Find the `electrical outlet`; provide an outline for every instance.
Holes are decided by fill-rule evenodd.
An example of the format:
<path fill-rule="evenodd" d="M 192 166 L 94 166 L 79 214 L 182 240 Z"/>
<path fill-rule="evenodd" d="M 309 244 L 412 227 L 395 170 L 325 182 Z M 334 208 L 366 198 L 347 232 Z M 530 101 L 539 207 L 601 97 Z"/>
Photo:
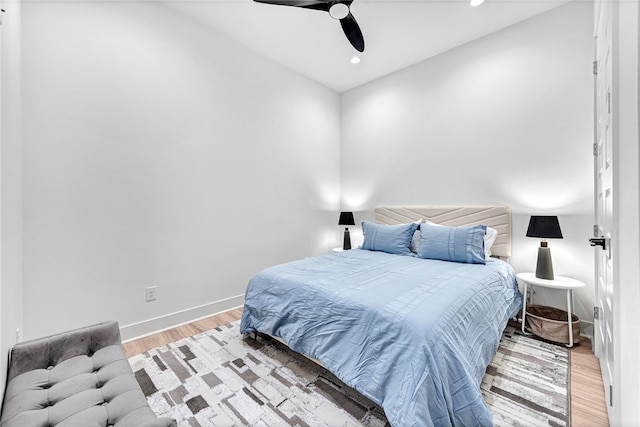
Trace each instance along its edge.
<path fill-rule="evenodd" d="M 19 343 L 22 339 L 22 333 L 19 327 L 17 328 L 16 329 L 16 343 Z"/>
<path fill-rule="evenodd" d="M 146 289 L 146 301 L 151 301 L 156 300 L 156 286 L 148 286 Z"/>

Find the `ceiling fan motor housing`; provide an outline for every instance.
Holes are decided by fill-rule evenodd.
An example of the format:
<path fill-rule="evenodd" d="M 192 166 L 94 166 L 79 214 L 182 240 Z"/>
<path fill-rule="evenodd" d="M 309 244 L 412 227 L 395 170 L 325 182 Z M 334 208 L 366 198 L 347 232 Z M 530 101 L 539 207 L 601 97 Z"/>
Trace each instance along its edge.
<path fill-rule="evenodd" d="M 346 18 L 350 12 L 350 8 L 346 3 L 336 2 L 331 5 L 329 9 L 329 13 L 332 18 L 340 20 Z"/>

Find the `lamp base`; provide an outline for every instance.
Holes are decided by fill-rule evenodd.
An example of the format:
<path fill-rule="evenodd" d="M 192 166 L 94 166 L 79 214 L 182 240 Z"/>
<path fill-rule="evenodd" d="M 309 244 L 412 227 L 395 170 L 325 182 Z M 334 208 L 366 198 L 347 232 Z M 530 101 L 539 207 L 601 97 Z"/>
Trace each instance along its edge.
<path fill-rule="evenodd" d="M 351 248 L 350 234 L 348 228 L 349 227 L 345 227 L 344 237 L 343 244 L 343 250 L 350 250 Z"/>
<path fill-rule="evenodd" d="M 549 247 L 542 247 L 542 246 L 538 248 L 537 266 L 536 268 L 535 277 L 543 279 L 552 280 L 554 279 L 553 266 Z"/>

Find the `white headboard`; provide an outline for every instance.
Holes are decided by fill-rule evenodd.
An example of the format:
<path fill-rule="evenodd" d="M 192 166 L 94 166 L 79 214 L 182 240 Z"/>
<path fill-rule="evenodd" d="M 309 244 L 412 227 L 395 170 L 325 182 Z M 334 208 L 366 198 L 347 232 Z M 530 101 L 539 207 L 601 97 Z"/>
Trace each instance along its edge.
<path fill-rule="evenodd" d="M 482 224 L 498 230 L 498 236 L 491 250 L 493 256 L 507 258 L 511 257 L 511 209 L 507 206 L 466 206 L 464 207 L 376 207 L 374 213 L 374 219 L 376 223 L 387 224 L 396 224 L 412 222 L 421 219 L 425 219 L 441 225 L 454 226 L 466 226 Z"/>

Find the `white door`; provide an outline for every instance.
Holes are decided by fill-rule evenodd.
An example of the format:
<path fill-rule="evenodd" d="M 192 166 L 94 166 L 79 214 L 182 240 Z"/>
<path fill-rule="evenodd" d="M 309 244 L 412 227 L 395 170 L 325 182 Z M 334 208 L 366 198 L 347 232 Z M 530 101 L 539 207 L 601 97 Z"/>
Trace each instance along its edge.
<path fill-rule="evenodd" d="M 595 41 L 596 50 L 594 67 L 595 77 L 595 135 L 594 152 L 595 182 L 594 190 L 595 208 L 595 218 L 594 237 L 602 239 L 595 248 L 596 318 L 594 332 L 594 351 L 600 361 L 607 403 L 610 407 L 608 413 L 612 414 L 613 401 L 612 397 L 613 359 L 613 312 L 615 308 L 613 302 L 613 258 L 615 254 L 612 252 L 611 235 L 613 228 L 613 163 L 612 80 L 612 18 L 611 1 L 599 1 L 595 11 L 597 15 Z"/>

